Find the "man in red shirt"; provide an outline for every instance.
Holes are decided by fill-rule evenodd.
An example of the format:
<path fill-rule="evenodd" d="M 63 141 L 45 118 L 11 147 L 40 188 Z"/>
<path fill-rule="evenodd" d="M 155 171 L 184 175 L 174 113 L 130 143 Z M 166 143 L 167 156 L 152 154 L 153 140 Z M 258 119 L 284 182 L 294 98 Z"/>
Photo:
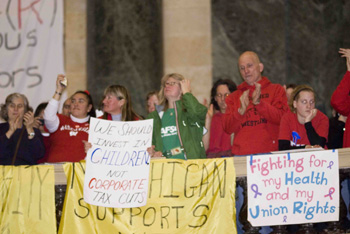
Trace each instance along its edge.
<path fill-rule="evenodd" d="M 246 51 L 239 57 L 238 64 L 239 70 L 244 82 L 238 86 L 238 89 L 226 98 L 227 109 L 223 119 L 223 128 L 229 134 L 234 133 L 235 135 L 233 143 L 232 152 L 235 155 L 243 155 L 265 153 L 278 150 L 278 136 L 280 120 L 284 113 L 288 112 L 287 98 L 284 88 L 278 84 L 273 84 L 265 77 L 261 74 L 264 68 L 263 64 L 261 63 L 257 54 L 250 51 Z"/>

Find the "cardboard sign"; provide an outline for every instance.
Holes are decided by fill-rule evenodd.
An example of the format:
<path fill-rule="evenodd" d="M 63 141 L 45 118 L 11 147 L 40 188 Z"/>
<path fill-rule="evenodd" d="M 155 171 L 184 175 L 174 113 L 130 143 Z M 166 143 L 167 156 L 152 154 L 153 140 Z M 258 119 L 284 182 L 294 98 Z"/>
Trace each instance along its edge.
<path fill-rule="evenodd" d="M 126 122 L 120 121 L 113 121 L 91 118 L 90 122 L 89 137 L 89 141 L 94 146 L 87 152 L 86 163 L 86 174 L 84 184 L 84 199 L 87 203 L 100 206 L 111 207 L 138 207 L 146 205 L 147 199 L 150 156 L 146 149 L 151 146 L 152 142 L 153 120 L 131 121 Z"/>
<path fill-rule="evenodd" d="M 338 151 L 332 151 L 317 151 L 287 154 L 264 155 L 247 157 L 248 201 L 248 220 L 254 226 L 283 225 L 332 221 L 338 221 L 339 217 L 339 178 Z"/>

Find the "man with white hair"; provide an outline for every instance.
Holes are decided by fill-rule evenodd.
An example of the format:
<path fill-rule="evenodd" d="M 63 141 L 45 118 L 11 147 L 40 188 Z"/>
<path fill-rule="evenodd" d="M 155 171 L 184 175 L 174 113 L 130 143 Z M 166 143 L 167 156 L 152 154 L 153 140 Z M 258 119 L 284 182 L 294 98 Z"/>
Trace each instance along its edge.
<path fill-rule="evenodd" d="M 246 51 L 239 57 L 238 64 L 239 70 L 244 82 L 238 86 L 238 89 L 226 98 L 227 109 L 223 119 L 223 126 L 225 131 L 229 134 L 234 133 L 235 137 L 233 143 L 232 154 L 237 155 L 243 155 L 265 153 L 278 150 L 278 136 L 280 120 L 284 113 L 288 112 L 287 98 L 284 88 L 278 84 L 273 84 L 265 77 L 261 74 L 264 68 L 263 64 L 261 63 L 257 54 L 251 51 Z"/>

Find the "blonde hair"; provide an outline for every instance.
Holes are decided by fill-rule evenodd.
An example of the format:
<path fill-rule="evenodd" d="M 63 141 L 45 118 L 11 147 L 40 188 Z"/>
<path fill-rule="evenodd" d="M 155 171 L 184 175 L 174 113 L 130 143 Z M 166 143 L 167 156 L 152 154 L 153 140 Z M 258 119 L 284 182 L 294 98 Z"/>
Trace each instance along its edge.
<path fill-rule="evenodd" d="M 132 121 L 137 119 L 141 119 L 141 117 L 135 113 L 132 107 L 131 97 L 130 96 L 128 91 L 124 86 L 118 85 L 111 85 L 106 88 L 104 92 L 104 97 L 109 94 L 114 96 L 119 100 L 120 100 L 124 99 L 125 101 L 124 105 L 122 107 L 122 116 L 121 120 L 124 121 Z M 103 118 L 107 120 L 107 114 L 109 113 L 104 113 Z"/>
<path fill-rule="evenodd" d="M 160 90 L 158 95 L 159 99 L 159 104 L 164 106 L 164 111 L 165 111 L 169 108 L 169 104 L 168 101 L 164 95 L 164 90 L 165 84 L 169 78 L 171 78 L 175 79 L 179 81 L 181 81 L 185 79 L 181 74 L 175 73 L 169 73 L 171 74 L 167 74 L 162 77 L 161 82 Z"/>
<path fill-rule="evenodd" d="M 313 93 L 315 101 L 316 103 L 316 96 L 314 91 L 312 87 L 307 85 L 299 85 L 295 87 L 291 95 L 291 97 L 288 104 L 291 110 L 291 111 L 295 113 L 296 109 L 294 107 L 293 103 L 294 101 L 298 101 L 299 97 L 300 97 L 300 93 L 303 91 L 305 91 Z"/>

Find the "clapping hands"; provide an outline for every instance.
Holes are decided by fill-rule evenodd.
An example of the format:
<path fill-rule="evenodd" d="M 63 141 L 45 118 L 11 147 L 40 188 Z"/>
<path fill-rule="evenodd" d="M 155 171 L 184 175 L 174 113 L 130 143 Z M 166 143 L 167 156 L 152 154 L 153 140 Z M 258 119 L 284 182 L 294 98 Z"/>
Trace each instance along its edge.
<path fill-rule="evenodd" d="M 252 96 L 252 101 L 253 105 L 256 105 L 260 103 L 261 91 L 261 84 L 260 84 L 256 82 L 254 83 L 255 87 L 255 91 L 254 89 Z"/>
<path fill-rule="evenodd" d="M 246 112 L 247 108 L 249 105 L 249 89 L 243 92 L 240 98 L 241 106 L 238 110 L 238 112 L 242 115 Z M 255 89 L 252 94 L 252 103 L 253 105 L 257 105 L 260 103 L 261 91 L 261 84 L 260 84 L 256 82 L 253 84 L 255 85 Z"/>
<path fill-rule="evenodd" d="M 249 90 L 247 90 L 243 92 L 240 98 L 241 106 L 238 110 L 239 114 L 243 115 L 245 112 L 249 104 Z"/>
<path fill-rule="evenodd" d="M 25 113 L 23 118 L 24 122 L 23 122 L 27 129 L 32 129 L 34 127 L 35 121 L 34 115 L 33 112 L 29 111 L 30 112 Z"/>

